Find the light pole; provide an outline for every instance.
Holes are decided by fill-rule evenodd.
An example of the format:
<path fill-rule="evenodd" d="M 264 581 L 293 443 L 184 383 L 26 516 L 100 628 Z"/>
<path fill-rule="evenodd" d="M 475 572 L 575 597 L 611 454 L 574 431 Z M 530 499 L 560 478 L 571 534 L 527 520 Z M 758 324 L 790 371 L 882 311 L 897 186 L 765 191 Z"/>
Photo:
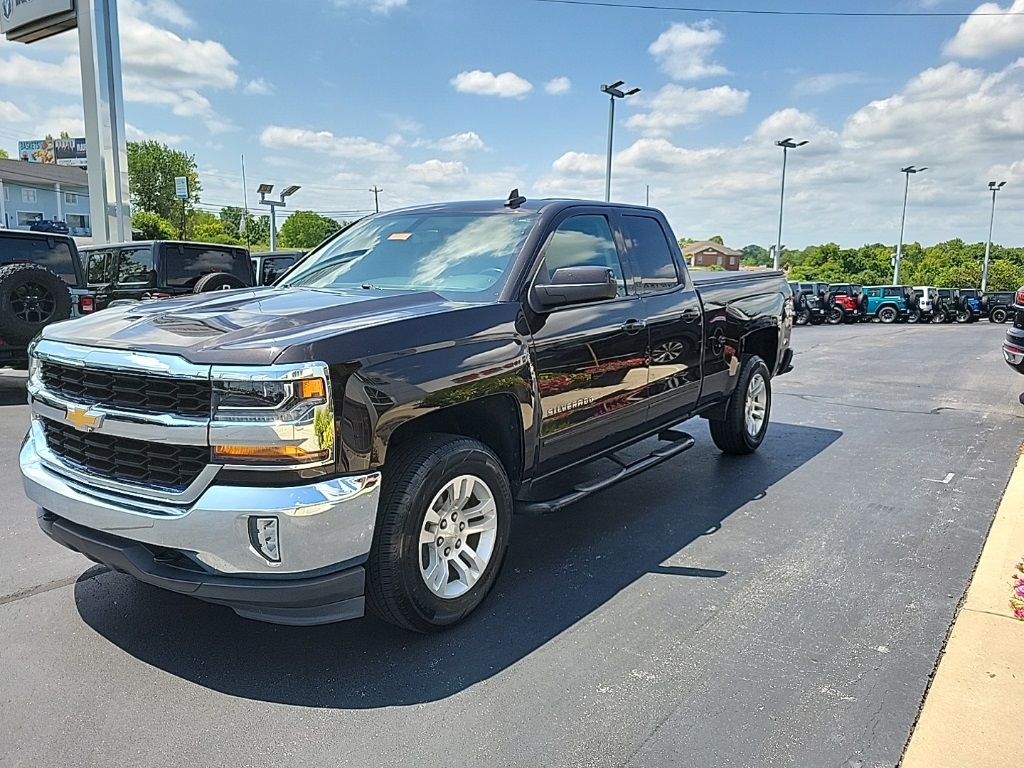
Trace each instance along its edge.
<path fill-rule="evenodd" d="M 989 181 L 988 186 L 992 194 L 992 200 L 989 231 L 984 258 L 981 288 L 983 294 L 986 289 L 993 230 L 996 194 L 1006 183 L 1006 181 L 997 182 Z"/>
<path fill-rule="evenodd" d="M 625 81 L 620 80 L 608 85 L 601 85 L 600 90 L 610 96 L 608 139 L 605 186 L 605 202 L 610 201 L 610 194 L 612 159 L 613 138 L 615 99 L 634 95 L 640 91 L 640 87 L 635 87 L 627 91 L 620 90 Z"/>
<path fill-rule="evenodd" d="M 916 168 L 912 165 L 899 169 L 906 175 L 905 191 L 899 240 L 895 258 L 894 269 L 893 285 L 899 285 L 899 278 L 902 255 L 902 250 L 905 227 L 905 223 L 909 186 L 910 174 L 926 171 L 928 167 Z"/>
<path fill-rule="evenodd" d="M 776 140 L 775 145 L 783 148 L 783 160 L 782 177 L 780 197 L 780 208 L 778 232 L 776 247 L 774 252 L 773 267 L 776 270 L 780 269 L 780 261 L 782 244 L 781 242 L 782 234 L 783 210 L 785 183 L 785 177 L 788 149 L 802 146 L 808 143 L 806 140 L 798 142 L 794 142 L 792 136 L 781 140 Z"/>
<path fill-rule="evenodd" d="M 261 183 L 256 191 L 260 194 L 260 199 L 259 203 L 270 207 L 271 211 L 271 230 L 270 235 L 271 239 L 270 246 L 271 251 L 276 251 L 277 246 L 276 223 L 276 207 L 286 207 L 285 198 L 292 195 L 302 187 L 295 185 L 290 186 L 281 192 L 279 201 L 271 200 L 266 200 L 266 195 L 271 194 L 273 190 L 273 184 Z"/>

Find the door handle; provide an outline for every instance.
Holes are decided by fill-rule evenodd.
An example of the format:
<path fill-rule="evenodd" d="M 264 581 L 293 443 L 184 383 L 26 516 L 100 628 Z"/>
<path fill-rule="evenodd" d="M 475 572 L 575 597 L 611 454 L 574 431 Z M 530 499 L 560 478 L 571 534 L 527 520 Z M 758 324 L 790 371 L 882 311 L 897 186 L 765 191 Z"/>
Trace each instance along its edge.
<path fill-rule="evenodd" d="M 630 319 L 621 327 L 629 334 L 635 334 L 643 331 L 646 327 L 646 322 L 640 320 Z"/>
<path fill-rule="evenodd" d="M 691 308 L 684 311 L 681 316 L 684 321 L 690 322 L 699 319 L 700 313 L 697 309 Z"/>

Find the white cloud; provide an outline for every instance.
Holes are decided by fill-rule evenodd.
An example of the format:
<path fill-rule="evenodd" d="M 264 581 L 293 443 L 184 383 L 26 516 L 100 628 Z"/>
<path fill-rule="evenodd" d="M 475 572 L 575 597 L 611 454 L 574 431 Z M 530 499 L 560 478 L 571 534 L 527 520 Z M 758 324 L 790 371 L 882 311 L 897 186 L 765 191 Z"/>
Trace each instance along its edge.
<path fill-rule="evenodd" d="M 65 105 L 50 108 L 43 119 L 33 127 L 33 136 L 44 136 L 49 135 L 58 136 L 62 132 L 66 132 L 73 137 L 85 137 L 85 128 L 83 111 L 80 105 Z"/>
<path fill-rule="evenodd" d="M 126 123 L 126 136 L 129 141 L 142 141 L 151 140 L 172 146 L 176 145 L 188 139 L 188 137 L 182 135 L 170 134 L 160 131 L 148 131 L 137 127 L 129 123 Z"/>
<path fill-rule="evenodd" d="M 462 72 L 452 79 L 451 83 L 459 92 L 483 95 L 489 95 L 520 98 L 532 90 L 532 84 L 528 81 L 512 72 L 507 72 L 497 75 L 488 71 L 475 70 Z"/>
<path fill-rule="evenodd" d="M 196 26 L 194 20 L 176 3 L 171 0 L 149 0 L 144 5 L 145 12 L 150 16 L 157 18 L 180 27 L 189 28 Z"/>
<path fill-rule="evenodd" d="M 59 64 L 31 59 L 19 53 L 15 53 L 5 57 L 0 57 L 0 83 L 32 90 L 41 89 L 70 94 L 81 94 L 80 68 L 77 56 L 68 56 Z"/>
<path fill-rule="evenodd" d="M 472 131 L 468 131 L 443 138 L 436 143 L 436 148 L 446 152 L 455 153 L 461 153 L 471 151 L 479 151 L 486 148 L 484 142 L 478 134 Z"/>
<path fill-rule="evenodd" d="M 356 7 L 365 8 L 375 13 L 386 14 L 395 9 L 407 6 L 407 0 L 335 0 L 335 5 L 343 7 Z"/>
<path fill-rule="evenodd" d="M 269 126 L 263 130 L 259 142 L 266 147 L 276 149 L 299 149 L 325 153 L 333 157 L 352 160 L 373 161 L 392 161 L 398 159 L 398 155 L 391 146 L 361 137 L 341 137 L 327 131 L 312 131 L 303 129 L 278 126 Z"/>
<path fill-rule="evenodd" d="M 865 82 L 865 76 L 856 72 L 846 72 L 844 73 L 826 73 L 805 77 L 796 82 L 793 89 L 795 95 L 801 96 L 820 95 L 844 86 Z"/>
<path fill-rule="evenodd" d="M 692 89 L 669 83 L 656 93 L 648 102 L 651 111 L 631 116 L 627 122 L 628 126 L 649 135 L 667 135 L 679 127 L 696 125 L 711 116 L 740 114 L 745 110 L 750 96 L 749 91 L 741 91 L 729 86 L 720 86 L 708 89 Z"/>
<path fill-rule="evenodd" d="M 411 182 L 430 185 L 445 186 L 462 183 L 468 174 L 468 168 L 460 161 L 444 161 L 436 159 L 432 159 L 421 163 L 407 165 Z"/>
<path fill-rule="evenodd" d="M 706 61 L 723 39 L 723 34 L 718 30 L 714 29 L 709 19 L 690 25 L 683 23 L 674 23 L 649 46 L 648 51 L 657 59 L 662 70 L 672 78 L 679 80 L 691 80 L 716 75 L 726 74 L 728 70 L 719 64 Z"/>
<path fill-rule="evenodd" d="M 571 82 L 569 78 L 564 76 L 554 78 L 546 83 L 544 86 L 546 92 L 551 95 L 562 95 L 568 93 L 571 89 Z"/>
<path fill-rule="evenodd" d="M 0 101 L 0 122 L 9 123 L 20 123 L 30 120 L 29 116 L 12 102 L 8 101 Z"/>
<path fill-rule="evenodd" d="M 1008 8 L 1004 8 L 995 3 L 985 3 L 977 7 L 960 26 L 956 35 L 945 44 L 943 52 L 949 58 L 988 58 L 1008 50 L 1024 48 L 1024 15 L 997 15 L 1001 14 L 1024 14 L 1024 0 L 1014 0 Z"/>
<path fill-rule="evenodd" d="M 273 90 L 273 86 L 261 77 L 250 81 L 243 87 L 243 92 L 250 95 L 269 95 Z"/>

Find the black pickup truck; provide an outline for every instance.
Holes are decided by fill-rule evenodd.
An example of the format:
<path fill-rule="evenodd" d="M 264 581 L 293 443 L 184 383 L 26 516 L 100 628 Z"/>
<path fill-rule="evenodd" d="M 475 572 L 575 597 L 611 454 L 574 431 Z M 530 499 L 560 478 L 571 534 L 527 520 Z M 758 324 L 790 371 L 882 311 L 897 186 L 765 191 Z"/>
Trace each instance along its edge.
<path fill-rule="evenodd" d="M 383 213 L 363 220 L 324 243 L 278 285 L 120 307 L 46 330 L 31 352 L 29 386 L 33 422 L 19 460 L 27 495 L 39 505 L 39 525 L 53 540 L 145 582 L 230 607 L 242 616 L 298 626 L 362 616 L 365 602 L 380 618 L 409 629 L 428 632 L 459 621 L 480 603 L 497 578 L 510 538 L 513 512 L 550 513 L 689 449 L 694 439 L 675 426 L 694 415 L 708 419 L 714 444 L 729 454 L 751 454 L 764 440 L 771 408 L 772 378 L 791 368 L 792 292 L 779 272 L 690 275 L 664 215 L 651 208 L 566 200 L 527 201 L 515 192 L 506 202 L 449 203 Z M 652 436 L 662 439 L 653 453 L 599 480 L 544 493 L 566 470 Z"/>

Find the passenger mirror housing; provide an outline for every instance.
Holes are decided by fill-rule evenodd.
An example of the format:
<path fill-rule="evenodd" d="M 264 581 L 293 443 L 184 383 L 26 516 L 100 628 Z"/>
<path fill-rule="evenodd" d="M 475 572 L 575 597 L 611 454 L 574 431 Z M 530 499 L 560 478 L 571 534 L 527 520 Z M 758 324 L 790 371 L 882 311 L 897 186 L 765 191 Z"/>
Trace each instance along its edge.
<path fill-rule="evenodd" d="M 590 266 L 558 268 L 552 275 L 549 283 L 539 283 L 534 285 L 530 292 L 530 306 L 538 312 L 546 312 L 562 306 L 612 299 L 616 297 L 618 285 L 614 274 L 609 268 Z"/>

